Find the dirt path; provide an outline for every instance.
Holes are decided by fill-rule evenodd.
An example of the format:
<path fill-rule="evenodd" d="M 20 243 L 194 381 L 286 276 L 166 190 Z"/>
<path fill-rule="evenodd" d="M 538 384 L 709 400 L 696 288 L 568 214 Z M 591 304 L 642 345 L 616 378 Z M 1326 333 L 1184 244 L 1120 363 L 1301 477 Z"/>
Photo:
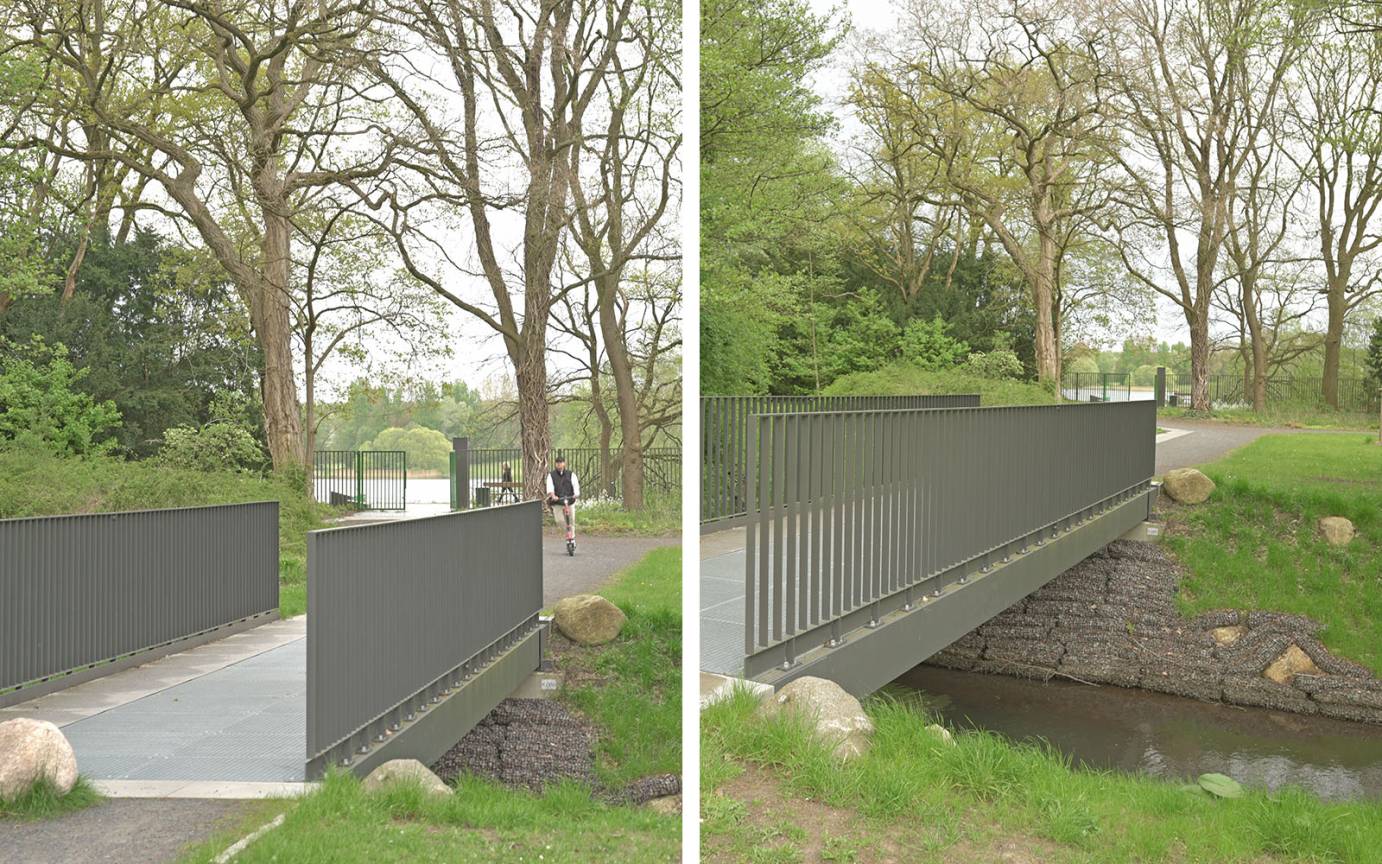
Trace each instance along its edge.
<path fill-rule="evenodd" d="M 234 828 L 261 805 L 251 801 L 184 799 L 109 799 L 93 807 L 45 821 L 0 820 L 0 861 L 4 864 L 157 864 L 175 861 L 187 847 L 204 842 L 218 832 Z"/>

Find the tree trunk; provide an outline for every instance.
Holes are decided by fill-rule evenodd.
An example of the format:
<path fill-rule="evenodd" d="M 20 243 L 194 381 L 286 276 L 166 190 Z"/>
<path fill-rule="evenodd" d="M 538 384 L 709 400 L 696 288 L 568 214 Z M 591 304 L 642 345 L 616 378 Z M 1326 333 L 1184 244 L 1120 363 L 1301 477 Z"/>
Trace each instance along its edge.
<path fill-rule="evenodd" d="M 293 466 L 305 466 L 302 420 L 296 392 L 292 343 L 292 312 L 287 289 L 290 279 L 290 229 L 288 220 L 281 215 L 286 209 L 273 214 L 265 207 L 265 230 L 261 242 L 264 276 L 250 292 L 252 322 L 263 357 L 261 384 L 266 437 L 274 470 L 283 470 Z"/>
<path fill-rule="evenodd" d="M 1323 396 L 1327 405 L 1336 410 L 1339 406 L 1339 378 L 1341 359 L 1342 338 L 1346 309 L 1346 301 L 1343 283 L 1348 277 L 1342 276 L 1331 280 L 1327 290 L 1328 317 L 1325 341 L 1325 353 L 1323 373 Z"/>
<path fill-rule="evenodd" d="M 1055 294 L 1054 277 L 1056 244 L 1053 238 L 1044 235 L 1039 238 L 1038 258 L 1032 280 L 1033 302 L 1036 314 L 1036 325 L 1034 337 L 1035 358 L 1039 383 L 1058 389 L 1060 380 L 1060 351 L 1056 339 L 1053 307 Z"/>
<path fill-rule="evenodd" d="M 1209 347 L 1210 341 L 1207 315 L 1200 315 L 1187 310 L 1186 315 L 1191 334 L 1190 352 L 1191 356 L 1191 411 L 1208 413 L 1210 409 L 1208 389 Z"/>
<path fill-rule="evenodd" d="M 1256 303 L 1255 284 L 1256 275 L 1248 275 L 1243 278 L 1242 297 L 1242 306 L 1249 339 L 1249 361 L 1245 372 L 1250 387 L 1245 388 L 1245 397 L 1251 397 L 1254 412 L 1260 413 L 1265 410 L 1266 396 L 1267 347 L 1263 338 L 1261 322 Z"/>
<path fill-rule="evenodd" d="M 638 510 L 644 507 L 642 436 L 636 387 L 615 300 L 617 280 L 607 277 L 597 281 L 599 324 L 615 385 L 621 437 L 621 490 L 623 507 L 628 510 Z"/>
<path fill-rule="evenodd" d="M 545 497 L 545 476 L 548 469 L 548 459 L 551 445 L 546 388 L 545 346 L 543 341 L 529 336 L 518 343 L 515 361 L 515 375 L 518 394 L 518 411 L 520 426 L 520 444 L 522 452 L 524 492 L 527 498 L 540 500 Z"/>

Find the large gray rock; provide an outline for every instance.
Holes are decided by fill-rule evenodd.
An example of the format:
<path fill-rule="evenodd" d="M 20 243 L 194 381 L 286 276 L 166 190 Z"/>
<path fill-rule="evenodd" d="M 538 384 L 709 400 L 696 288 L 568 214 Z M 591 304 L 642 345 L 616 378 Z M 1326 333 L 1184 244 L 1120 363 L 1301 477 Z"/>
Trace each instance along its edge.
<path fill-rule="evenodd" d="M 785 713 L 801 717 L 811 723 L 816 737 L 831 746 L 835 756 L 845 761 L 864 754 L 869 748 L 874 727 L 858 700 L 833 681 L 805 675 L 792 681 L 765 701 L 759 711 L 768 716 Z"/>
<path fill-rule="evenodd" d="M 65 794 L 73 788 L 78 777 L 76 757 L 70 744 L 57 726 L 50 722 L 24 718 L 18 718 L 0 723 L 0 799 L 11 800 L 27 792 L 41 779 L 46 778 L 60 794 Z"/>
<path fill-rule="evenodd" d="M 368 791 L 377 791 L 393 783 L 403 782 L 419 784 L 428 794 L 440 796 L 452 794 L 453 790 L 426 766 L 416 759 L 394 759 L 383 763 L 371 771 L 363 781 L 363 788 Z"/>
<path fill-rule="evenodd" d="M 565 636 L 582 645 L 599 645 L 614 640 L 619 634 L 626 621 L 626 616 L 617 606 L 601 596 L 585 594 L 562 599 L 554 607 L 553 622 Z"/>
<path fill-rule="evenodd" d="M 1346 546 L 1356 537 L 1356 530 L 1354 525 L 1348 518 L 1336 516 L 1327 516 L 1320 519 L 1318 525 L 1321 534 L 1331 546 Z"/>
<path fill-rule="evenodd" d="M 1215 483 L 1201 472 L 1193 468 L 1178 468 L 1166 473 L 1163 478 L 1163 490 L 1175 501 L 1182 504 L 1199 504 L 1207 500 L 1215 489 Z"/>

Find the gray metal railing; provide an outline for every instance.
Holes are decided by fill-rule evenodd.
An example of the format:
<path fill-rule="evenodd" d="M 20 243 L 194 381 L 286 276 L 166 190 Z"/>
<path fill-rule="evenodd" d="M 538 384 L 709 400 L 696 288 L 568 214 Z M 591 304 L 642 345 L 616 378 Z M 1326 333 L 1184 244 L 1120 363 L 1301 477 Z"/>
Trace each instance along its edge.
<path fill-rule="evenodd" d="M 919 409 L 979 407 L 981 397 L 971 394 L 953 395 L 871 396 L 710 396 L 700 398 L 702 448 L 701 461 L 702 483 L 700 520 L 703 524 L 722 521 L 725 526 L 742 520 L 746 513 L 747 458 L 756 427 L 752 419 L 756 415 L 835 411 Z"/>
<path fill-rule="evenodd" d="M 315 531 L 308 534 L 307 751 L 309 776 L 319 776 L 328 764 L 344 764 L 371 745 L 402 733 L 411 720 L 476 675 L 537 628 L 542 601 L 541 503 L 525 503 L 382 524 Z M 468 730 L 452 729 L 451 744 Z"/>
<path fill-rule="evenodd" d="M 1155 466 L 1155 403 L 1141 401 L 1102 404 L 897 411 L 864 411 L 752 416 L 759 446 L 749 450 L 748 523 L 746 540 L 745 629 L 746 674 L 757 668 L 754 656 L 793 642 L 784 656 L 791 658 L 795 645 L 837 644 L 851 628 L 878 622 L 880 600 L 901 596 L 909 609 L 912 601 L 987 568 L 1110 507 L 1147 493 Z"/>
<path fill-rule="evenodd" d="M 260 616 L 276 615 L 279 601 L 278 502 L 0 520 L 0 691 L 18 688 L 0 696 L 0 704 L 9 704 L 119 668 L 130 657 L 147 660 L 154 651 Z"/>

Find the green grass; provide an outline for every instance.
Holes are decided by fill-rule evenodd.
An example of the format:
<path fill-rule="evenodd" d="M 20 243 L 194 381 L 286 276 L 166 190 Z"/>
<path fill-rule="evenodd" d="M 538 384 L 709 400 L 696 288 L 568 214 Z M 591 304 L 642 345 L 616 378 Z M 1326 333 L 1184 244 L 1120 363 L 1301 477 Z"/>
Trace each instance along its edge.
<path fill-rule="evenodd" d="M 64 458 L 17 447 L 0 447 L 0 518 L 123 511 L 274 500 L 279 502 L 280 524 L 280 614 L 286 618 L 306 612 L 306 532 L 324 526 L 324 517 L 329 511 L 285 479 L 230 472 L 211 473 L 171 468 L 150 462 L 137 462 L 105 457 Z"/>
<path fill-rule="evenodd" d="M 1294 789 L 1273 794 L 1250 790 L 1237 800 L 1217 800 L 1177 784 L 1137 776 L 1074 769 L 1064 756 L 1038 744 L 1014 743 L 991 733 L 957 732 L 954 747 L 921 730 L 931 720 L 919 703 L 879 697 L 866 703 L 876 727 L 872 750 L 859 759 L 841 765 L 791 717 L 759 718 L 754 697 L 742 692 L 702 713 L 703 848 L 728 850 L 724 856 L 705 860 L 737 860 L 734 853 L 767 822 L 793 814 L 736 814 L 735 799 L 721 791 L 750 765 L 765 769 L 788 795 L 845 810 L 859 826 L 859 837 L 886 835 L 907 846 L 903 861 L 997 861 L 989 844 L 1010 841 L 1025 852 L 1041 847 L 1032 860 L 1059 862 L 1246 862 L 1251 861 L 1372 862 L 1382 846 L 1382 807 L 1374 803 L 1326 803 Z M 799 860 L 784 856 L 759 860 Z"/>
<path fill-rule="evenodd" d="M 1164 406 L 1158 409 L 1158 416 L 1164 419 L 1179 419 L 1210 420 L 1232 424 L 1270 426 L 1315 429 L 1374 430 L 1378 428 L 1379 418 L 1376 413 L 1364 412 L 1336 411 L 1311 407 L 1281 406 L 1258 413 L 1246 408 L 1218 408 L 1208 414 L 1192 411 L 1187 408 Z"/>
<path fill-rule="evenodd" d="M 653 551 L 598 592 L 623 610 L 629 619 L 617 640 L 595 649 L 574 649 L 557 662 L 569 675 L 562 697 L 594 722 L 601 731 L 596 768 L 600 781 L 613 789 L 648 774 L 681 772 L 681 548 L 669 547 Z"/>
<path fill-rule="evenodd" d="M 1264 437 L 1217 462 L 1200 467 L 1218 486 L 1206 504 L 1172 511 L 1167 542 L 1189 572 L 1181 584 L 1180 605 L 1187 615 L 1217 608 L 1262 609 L 1307 615 L 1325 626 L 1319 637 L 1331 650 L 1382 674 L 1382 449 L 1367 436 L 1340 433 L 1276 435 Z M 1354 522 L 1359 534 L 1346 548 L 1332 548 L 1318 534 L 1317 519 L 1329 515 L 1345 516 Z"/>
<path fill-rule="evenodd" d="M 584 534 L 612 536 L 667 536 L 679 534 L 681 529 L 681 499 L 670 495 L 650 496 L 642 510 L 632 511 L 624 509 L 619 502 L 603 499 L 592 500 L 579 502 L 577 506 L 577 531 Z"/>
<path fill-rule="evenodd" d="M 928 371 L 906 363 L 895 363 L 872 372 L 856 373 L 840 377 L 824 390 L 824 395 L 903 395 L 980 394 L 982 406 L 1053 404 L 1058 401 L 1053 392 L 1034 383 L 1007 379 L 993 379 L 976 376 L 960 370 Z"/>
<path fill-rule="evenodd" d="M 677 860 L 680 835 L 679 821 L 646 808 L 609 806 L 592 799 L 587 790 L 573 784 L 552 788 L 542 795 L 512 790 L 476 778 L 460 778 L 453 796 L 430 798 L 417 787 L 399 784 L 375 794 L 366 793 L 353 777 L 333 773 L 319 790 L 295 804 L 286 804 L 285 822 L 256 841 L 234 858 L 237 864 L 331 862 L 335 864 L 441 861 L 452 862 L 536 861 L 553 864 L 599 861 L 617 864 Z M 207 862 L 238 837 L 228 832 L 186 854 L 183 862 Z"/>
<path fill-rule="evenodd" d="M 351 775 L 332 774 L 321 789 L 298 802 L 278 802 L 286 821 L 235 858 L 237 864 L 260 862 L 480 862 L 505 861 L 648 863 L 679 859 L 680 819 L 642 807 L 609 805 L 592 796 L 590 789 L 570 783 L 549 787 L 541 796 L 466 775 L 457 779 L 454 797 L 430 799 L 416 787 L 399 786 L 368 795 Z M 615 787 L 647 774 L 680 772 L 681 736 L 680 719 L 681 549 L 658 549 L 614 578 L 601 593 L 624 610 L 629 620 L 617 641 L 594 648 L 571 647 L 557 661 L 569 678 L 562 697 L 587 715 L 600 730 L 596 769 L 602 783 Z M 222 835 L 186 855 L 184 862 L 206 862 L 256 825 Z"/>
<path fill-rule="evenodd" d="M 74 787 L 65 794 L 61 794 L 46 778 L 37 783 L 27 792 L 12 800 L 0 799 L 0 819 L 35 820 L 52 818 L 91 806 L 101 801 L 102 797 L 85 778 L 79 776 Z"/>

